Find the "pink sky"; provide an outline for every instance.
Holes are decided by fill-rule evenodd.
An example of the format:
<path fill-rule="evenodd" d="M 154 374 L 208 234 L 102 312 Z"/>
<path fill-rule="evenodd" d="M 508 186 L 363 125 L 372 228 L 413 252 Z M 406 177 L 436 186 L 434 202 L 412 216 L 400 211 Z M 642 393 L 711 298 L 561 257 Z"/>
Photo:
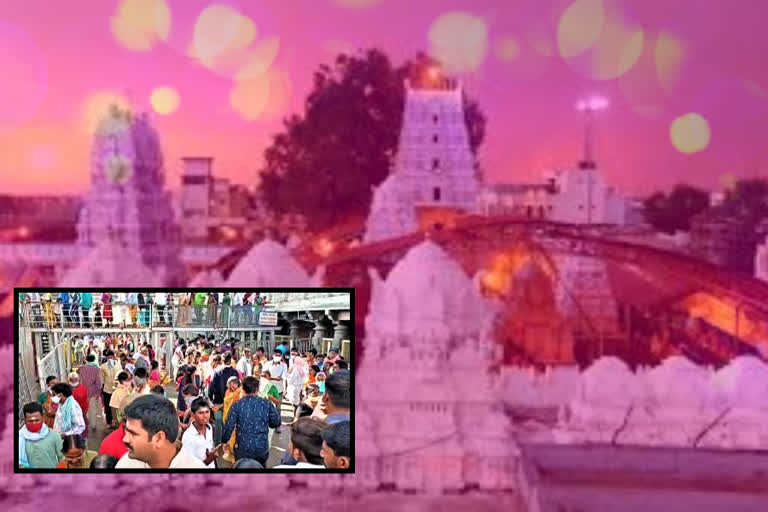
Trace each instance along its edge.
<path fill-rule="evenodd" d="M 0 111 L 0 153 L 3 157 L 4 192 L 24 194 L 81 193 L 89 187 L 89 136 L 83 117 L 83 104 L 98 90 L 128 91 L 137 106 L 149 108 L 149 96 L 156 86 L 172 86 L 180 95 L 179 109 L 167 116 L 153 115 L 163 143 L 171 185 L 177 183 L 181 156 L 214 156 L 214 173 L 249 185 L 256 183 L 263 151 L 271 135 L 279 130 L 281 115 L 299 111 L 317 65 L 331 60 L 334 48 L 381 47 L 398 64 L 418 51 L 430 49 L 429 29 L 442 14 L 459 10 L 479 19 L 487 32 L 487 52 L 481 53 L 476 67 L 460 74 L 470 94 L 477 98 L 489 118 L 487 137 L 479 157 L 490 181 L 535 181 L 548 166 L 572 164 L 580 155 L 582 122 L 573 105 L 582 96 L 596 93 L 608 97 L 612 106 L 599 114 L 597 155 L 607 179 L 628 193 L 637 194 L 685 181 L 708 187 L 718 186 L 724 173 L 739 176 L 765 175 L 768 170 L 768 68 L 763 61 L 768 53 L 768 33 L 764 26 L 765 8 L 760 0 L 605 0 L 621 6 L 625 25 L 643 33 L 642 53 L 626 73 L 615 79 L 598 80 L 582 56 L 567 60 L 557 53 L 557 22 L 573 0 L 298 0 L 258 2 L 254 0 L 165 0 L 171 12 L 170 35 L 147 52 L 132 51 L 120 45 L 109 28 L 119 0 L 79 0 L 75 3 L 32 0 L 24 2 L 2 2 L 0 9 L 0 64 L 4 70 L 0 91 L 5 104 Z M 280 97 L 271 96 L 266 114 L 247 122 L 229 104 L 234 78 L 216 74 L 185 54 L 194 21 L 205 6 L 217 3 L 234 5 L 254 22 L 257 32 L 255 44 L 267 35 L 279 38 L 279 52 L 268 73 L 281 79 Z M 712 137 L 705 150 L 689 155 L 678 152 L 670 141 L 670 125 L 675 118 L 694 111 L 708 120 Z M 683 47 L 682 57 L 659 72 L 653 58 L 660 31 Z M 513 39 L 517 48 L 504 61 L 497 52 L 500 40 Z M 373 5 L 348 7 L 355 2 Z"/>

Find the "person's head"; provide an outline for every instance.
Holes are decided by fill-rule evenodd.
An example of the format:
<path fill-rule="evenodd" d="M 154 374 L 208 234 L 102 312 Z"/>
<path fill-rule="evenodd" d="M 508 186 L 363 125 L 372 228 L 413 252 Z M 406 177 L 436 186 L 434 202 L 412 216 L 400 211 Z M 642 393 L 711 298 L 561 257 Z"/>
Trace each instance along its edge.
<path fill-rule="evenodd" d="M 114 360 L 115 358 L 115 353 L 110 349 L 108 349 L 104 351 L 103 356 L 107 358 L 109 360 Z"/>
<path fill-rule="evenodd" d="M 86 443 L 84 438 L 79 435 L 68 435 L 63 438 L 62 453 L 64 455 L 67 468 L 81 468 L 84 461 L 83 457 L 86 449 Z"/>
<path fill-rule="evenodd" d="M 316 358 L 317 356 L 317 351 L 315 348 L 311 348 L 305 352 L 305 355 L 310 356 L 313 358 Z"/>
<path fill-rule="evenodd" d="M 349 412 L 350 406 L 350 378 L 348 370 L 342 370 L 333 373 L 326 379 L 325 388 L 325 392 L 322 399 L 327 411 L 329 415 L 334 413 L 343 412 Z"/>
<path fill-rule="evenodd" d="M 80 382 L 80 377 L 78 373 L 76 372 L 70 372 L 68 375 L 68 382 L 73 388 L 78 386 Z"/>
<path fill-rule="evenodd" d="M 170 401 L 155 395 L 150 394 L 141 396 L 132 401 L 125 409 L 125 421 L 123 442 L 128 449 L 129 457 L 152 465 L 161 456 L 175 453 L 175 441 L 178 437 L 179 426 L 175 408 Z"/>
<path fill-rule="evenodd" d="M 215 354 L 212 359 L 214 368 L 215 367 L 218 366 L 222 363 L 222 358 L 220 354 Z"/>
<path fill-rule="evenodd" d="M 72 396 L 72 388 L 69 384 L 65 383 L 59 383 L 52 387 L 53 395 L 52 400 L 56 403 L 65 403 L 66 399 Z"/>
<path fill-rule="evenodd" d="M 259 357 L 260 358 L 264 356 L 266 351 L 265 350 L 263 347 L 258 347 L 255 352 L 255 355 Z"/>
<path fill-rule="evenodd" d="M 58 384 L 58 378 L 55 376 L 48 376 L 46 379 L 46 385 L 49 391 L 50 391 L 52 387 Z"/>
<path fill-rule="evenodd" d="M 125 384 L 129 379 L 130 378 L 128 373 L 124 371 L 121 371 L 117 376 L 117 380 L 120 385 L 125 385 Z"/>
<path fill-rule="evenodd" d="M 223 360 L 225 365 L 227 366 L 231 366 L 232 362 L 232 356 L 230 352 L 227 352 L 224 356 Z"/>
<path fill-rule="evenodd" d="M 147 347 L 146 345 L 142 347 L 140 352 L 141 352 L 142 355 L 147 356 L 148 356 L 149 352 Z"/>
<path fill-rule="evenodd" d="M 344 469 L 349 468 L 351 460 L 350 445 L 350 421 L 343 421 L 331 425 L 321 433 L 323 441 L 322 445 L 321 454 L 326 467 L 332 469 Z"/>
<path fill-rule="evenodd" d="M 334 359 L 339 356 L 339 352 L 337 348 L 331 348 L 328 353 L 328 356 L 326 356 L 330 359 Z"/>
<path fill-rule="evenodd" d="M 157 370 L 159 367 L 159 362 L 155 360 L 151 362 L 151 369 L 153 370 Z"/>
<path fill-rule="evenodd" d="M 244 379 L 242 383 L 243 387 L 243 392 L 247 395 L 252 395 L 258 392 L 259 386 L 259 380 L 255 377 L 249 376 Z"/>
<path fill-rule="evenodd" d="M 249 348 L 245 348 L 243 351 L 243 356 L 247 358 L 250 358 L 251 356 L 251 351 Z"/>
<path fill-rule="evenodd" d="M 301 418 L 305 417 L 310 416 L 313 414 L 314 410 L 311 406 L 305 403 L 301 403 L 298 407 L 298 417 Z"/>
<path fill-rule="evenodd" d="M 239 378 L 235 376 L 232 376 L 228 378 L 227 383 L 227 389 L 232 392 L 234 392 L 241 386 L 241 382 Z"/>
<path fill-rule="evenodd" d="M 141 387 L 147 384 L 148 378 L 148 373 L 145 367 L 140 367 L 135 370 L 134 377 L 134 383 L 136 387 Z"/>
<path fill-rule="evenodd" d="M 300 356 L 298 349 L 291 349 L 290 353 L 291 359 L 295 358 Z"/>
<path fill-rule="evenodd" d="M 165 396 L 165 390 L 163 386 L 161 385 L 156 385 L 151 389 L 151 393 L 164 398 Z"/>
<path fill-rule="evenodd" d="M 273 351 L 273 361 L 275 362 L 279 362 L 282 358 L 282 353 L 281 351 L 276 349 L 276 350 Z"/>
<path fill-rule="evenodd" d="M 114 469 L 118 461 L 116 457 L 107 454 L 103 454 L 96 457 L 92 460 L 90 465 L 90 469 Z"/>
<path fill-rule="evenodd" d="M 288 449 L 290 454 L 298 461 L 318 465 L 323 464 L 323 458 L 320 454 L 323 442 L 322 433 L 328 426 L 326 422 L 315 418 L 304 417 L 300 418 L 291 425 L 291 438 Z"/>
<path fill-rule="evenodd" d="M 92 363 L 96 361 L 95 355 L 94 354 L 90 354 L 86 357 L 86 361 L 89 363 Z"/>
<path fill-rule="evenodd" d="M 307 392 L 308 396 L 315 397 L 317 397 L 321 395 L 319 386 L 315 384 L 314 384 L 307 386 Z"/>
<path fill-rule="evenodd" d="M 342 360 L 337 360 L 334 365 L 336 368 L 336 370 L 347 370 L 348 368 L 348 364 L 346 361 Z"/>
<path fill-rule="evenodd" d="M 22 410 L 26 428 L 31 432 L 35 433 L 40 431 L 43 425 L 43 407 L 37 402 L 29 402 L 23 406 Z"/>
<path fill-rule="evenodd" d="M 192 402 L 195 398 L 199 396 L 199 389 L 193 384 L 188 384 L 182 388 L 182 396 L 187 406 L 190 407 Z"/>
<path fill-rule="evenodd" d="M 122 367 L 123 365 L 124 367 L 127 362 L 127 356 L 125 353 L 121 353 L 119 357 Z"/>
<path fill-rule="evenodd" d="M 326 385 L 326 381 L 327 377 L 325 373 L 321 371 L 316 374 L 316 381 L 318 386 L 321 393 L 325 393 Z"/>
<path fill-rule="evenodd" d="M 206 398 L 202 397 L 198 397 L 193 400 L 190 406 L 194 421 L 199 427 L 206 425 L 210 422 L 211 411 L 210 410 L 210 404 Z"/>
<path fill-rule="evenodd" d="M 320 370 L 319 366 L 315 365 L 311 365 L 309 369 L 309 375 L 313 377 L 317 377 L 317 375 L 320 371 Z"/>
<path fill-rule="evenodd" d="M 232 468 L 233 469 L 264 469 L 264 466 L 256 460 L 243 458 L 236 461 Z"/>
<path fill-rule="evenodd" d="M 287 348 L 289 346 L 289 342 L 285 341 L 281 341 L 280 344 L 281 345 L 285 346 Z"/>

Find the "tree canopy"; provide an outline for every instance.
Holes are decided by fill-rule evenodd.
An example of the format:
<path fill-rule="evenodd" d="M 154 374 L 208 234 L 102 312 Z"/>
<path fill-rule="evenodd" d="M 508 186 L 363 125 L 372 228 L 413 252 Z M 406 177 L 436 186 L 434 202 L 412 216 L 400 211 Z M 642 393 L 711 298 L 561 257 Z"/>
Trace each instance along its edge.
<path fill-rule="evenodd" d="M 710 203 L 709 194 L 705 191 L 689 185 L 679 184 L 668 194 L 661 192 L 656 192 L 644 201 L 646 221 L 656 229 L 666 233 L 673 234 L 677 231 L 688 231 L 691 227 L 691 221 L 694 216 L 708 209 Z"/>
<path fill-rule="evenodd" d="M 372 197 L 372 188 L 382 182 L 388 175 L 396 154 L 405 98 L 404 78 L 409 78 L 415 86 L 424 85 L 439 64 L 428 56 L 420 54 L 398 67 L 393 67 L 387 55 L 376 48 L 354 55 L 340 54 L 332 65 L 322 64 L 314 74 L 313 87 L 306 99 L 303 115 L 296 114 L 284 120 L 283 131 L 275 136 L 264 154 L 265 165 L 261 172 L 260 194 L 268 209 L 277 214 L 299 214 L 305 217 L 310 230 L 317 231 L 333 226 L 347 217 L 367 213 Z M 485 132 L 485 118 L 477 102 L 464 95 L 465 117 L 472 149 L 476 153 L 483 140 Z"/>

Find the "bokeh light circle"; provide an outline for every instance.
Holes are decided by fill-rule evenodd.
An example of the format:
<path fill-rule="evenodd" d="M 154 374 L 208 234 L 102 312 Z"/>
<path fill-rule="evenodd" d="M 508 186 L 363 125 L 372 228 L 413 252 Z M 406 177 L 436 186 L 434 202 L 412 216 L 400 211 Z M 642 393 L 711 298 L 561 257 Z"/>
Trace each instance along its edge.
<path fill-rule="evenodd" d="M 602 32 L 605 21 L 605 13 L 603 0 L 576 0 L 563 13 L 558 24 L 557 33 L 557 42 L 560 55 L 565 58 L 570 58 L 581 54 L 593 46 L 598 40 Z"/>
<path fill-rule="evenodd" d="M 656 71 L 660 84 L 666 91 L 671 92 L 679 83 L 682 71 L 682 65 L 686 57 L 687 52 L 683 41 L 668 31 L 665 30 L 660 32 L 657 37 L 654 49 L 654 56 Z"/>
<path fill-rule="evenodd" d="M 124 48 L 135 51 L 147 51 L 152 49 L 159 41 L 167 39 L 171 30 L 171 11 L 165 0 L 121 0 L 110 21 L 111 31 L 117 42 Z"/>
<path fill-rule="evenodd" d="M 510 62 L 515 60 L 520 56 L 521 50 L 521 45 L 513 36 L 505 36 L 498 39 L 495 44 L 495 54 L 498 59 L 505 62 Z"/>
<path fill-rule="evenodd" d="M 0 83 L 0 96 L 3 100 L 3 105 L 0 109 L 0 134 L 19 127 L 34 117 L 44 100 L 48 90 L 48 67 L 45 55 L 37 43 L 29 34 L 10 22 L 0 20 L 0 66 L 4 76 Z"/>
<path fill-rule="evenodd" d="M 440 61 L 448 73 L 460 73 L 476 71 L 482 65 L 488 50 L 488 30 L 486 24 L 480 17 L 462 11 L 453 11 L 441 15 L 431 25 L 428 34 L 430 55 Z"/>
<path fill-rule="evenodd" d="M 156 88 L 151 92 L 150 99 L 150 103 L 154 111 L 161 115 L 170 115 L 178 109 L 180 102 L 180 96 L 178 92 L 175 88 L 168 86 L 161 86 Z"/>
<path fill-rule="evenodd" d="M 680 152 L 684 154 L 692 154 L 705 150 L 709 144 L 711 135 L 710 126 L 706 119 L 697 113 L 687 113 L 675 119 L 670 126 L 670 139 L 674 147 Z"/>
<path fill-rule="evenodd" d="M 642 54 L 645 43 L 645 34 L 641 26 L 634 21 L 629 10 L 629 4 L 622 0 L 603 0 L 604 18 L 600 35 L 588 50 L 573 57 L 563 59 L 571 68 L 580 74 L 596 80 L 610 80 L 620 77 L 632 69 Z"/>

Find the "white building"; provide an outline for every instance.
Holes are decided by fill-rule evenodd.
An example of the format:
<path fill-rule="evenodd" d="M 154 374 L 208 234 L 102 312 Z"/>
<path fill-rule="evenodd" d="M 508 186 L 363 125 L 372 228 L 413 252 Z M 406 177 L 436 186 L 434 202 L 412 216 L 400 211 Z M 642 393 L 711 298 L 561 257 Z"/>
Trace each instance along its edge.
<path fill-rule="evenodd" d="M 211 207 L 210 199 L 213 180 L 212 173 L 212 165 L 213 159 L 208 157 L 188 157 L 182 159 L 183 163 L 182 189 L 181 200 L 181 215 L 184 238 L 203 239 L 207 238 L 208 232 L 208 220 Z"/>
<path fill-rule="evenodd" d="M 418 208 L 423 207 L 449 208 L 467 212 L 475 212 L 479 187 L 475 159 L 471 149 L 464 116 L 462 86 L 454 81 L 443 81 L 441 89 L 414 89 L 406 80 L 406 95 L 405 108 L 397 155 L 392 172 L 375 191 L 364 238 L 366 243 L 400 236 L 417 230 L 419 226 Z"/>

